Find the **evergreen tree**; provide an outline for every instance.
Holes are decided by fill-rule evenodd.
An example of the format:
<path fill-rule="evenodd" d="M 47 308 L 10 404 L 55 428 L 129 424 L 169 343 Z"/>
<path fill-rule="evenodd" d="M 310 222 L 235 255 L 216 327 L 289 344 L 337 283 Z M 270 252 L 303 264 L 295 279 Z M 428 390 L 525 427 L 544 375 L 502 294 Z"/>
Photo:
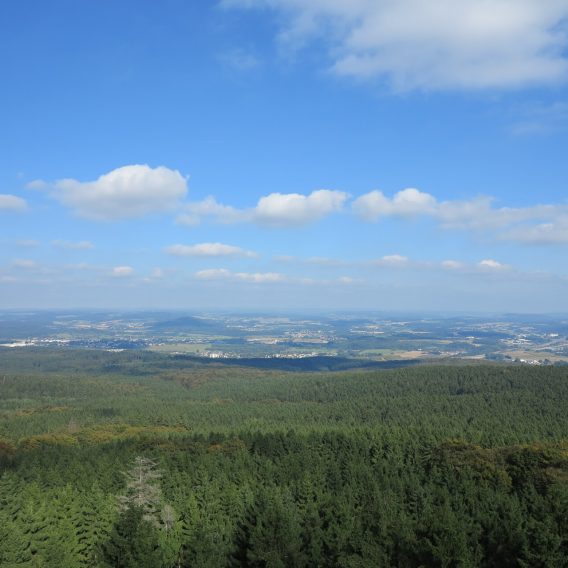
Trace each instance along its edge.
<path fill-rule="evenodd" d="M 162 554 L 160 550 L 157 530 L 152 523 L 145 519 L 145 513 L 142 507 L 132 506 L 125 510 L 120 516 L 111 533 L 109 540 L 101 546 L 100 554 L 103 565 L 112 568 L 159 568 L 163 565 L 162 560 Z"/>

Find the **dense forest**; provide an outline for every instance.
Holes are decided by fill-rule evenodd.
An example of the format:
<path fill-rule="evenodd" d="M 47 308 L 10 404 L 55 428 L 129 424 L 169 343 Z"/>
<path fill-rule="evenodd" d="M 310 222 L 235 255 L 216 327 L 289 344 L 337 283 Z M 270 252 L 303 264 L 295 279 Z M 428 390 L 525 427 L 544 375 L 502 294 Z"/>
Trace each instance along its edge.
<path fill-rule="evenodd" d="M 557 567 L 568 566 L 568 367 L 478 365 L 448 366 L 421 365 L 388 370 L 366 369 L 331 372 L 298 372 L 199 362 L 144 352 L 119 353 L 46 349 L 1 350 L 0 355 L 0 565 L 44 567 L 335 567 Z"/>

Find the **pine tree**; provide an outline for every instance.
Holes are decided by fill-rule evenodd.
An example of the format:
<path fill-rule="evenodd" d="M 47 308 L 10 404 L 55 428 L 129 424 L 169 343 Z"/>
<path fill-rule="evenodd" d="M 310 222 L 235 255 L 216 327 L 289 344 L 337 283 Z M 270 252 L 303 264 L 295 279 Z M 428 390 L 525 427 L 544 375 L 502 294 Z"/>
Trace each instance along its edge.
<path fill-rule="evenodd" d="M 249 525 L 246 529 L 245 534 L 248 541 L 246 545 L 246 560 L 242 565 L 251 567 L 262 566 L 274 568 L 296 568 L 306 565 L 306 559 L 302 549 L 302 541 L 301 526 L 298 511 L 290 496 L 280 492 L 276 487 L 270 490 L 263 490 L 260 494 L 254 509 L 253 517 L 248 519 Z"/>
<path fill-rule="evenodd" d="M 100 555 L 104 566 L 115 568 L 159 568 L 162 564 L 162 554 L 159 548 L 158 536 L 157 531 L 153 524 L 145 519 L 145 513 L 143 507 L 131 506 L 121 515 L 112 532 L 108 541 L 101 546 Z"/>

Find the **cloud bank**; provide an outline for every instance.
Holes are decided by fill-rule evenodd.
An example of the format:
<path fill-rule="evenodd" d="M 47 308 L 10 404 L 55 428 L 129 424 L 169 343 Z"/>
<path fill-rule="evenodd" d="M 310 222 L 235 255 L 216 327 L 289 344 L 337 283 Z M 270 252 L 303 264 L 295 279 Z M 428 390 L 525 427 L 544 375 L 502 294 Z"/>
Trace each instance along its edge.
<path fill-rule="evenodd" d="M 183 201 L 187 194 L 187 180 L 177 171 L 162 166 L 155 168 L 144 165 L 131 165 L 115 169 L 92 182 L 81 182 L 71 179 L 60 180 L 52 184 L 32 182 L 26 187 L 41 188 L 64 205 L 68 206 L 79 216 L 97 221 L 110 221 L 168 212 L 176 214 L 176 223 L 192 227 L 206 221 L 224 224 L 250 223 L 261 227 L 286 229 L 305 226 L 344 210 L 351 197 L 348 192 L 326 189 L 315 190 L 308 194 L 275 192 L 260 197 L 254 207 L 240 208 L 220 203 L 212 196 L 193 202 Z M 425 217 L 433 219 L 441 228 L 484 232 L 496 240 L 538 245 L 568 244 L 568 203 L 540 204 L 522 207 L 495 207 L 493 198 L 484 196 L 466 200 L 452 200 L 440 201 L 434 196 L 415 188 L 405 188 L 390 197 L 375 189 L 351 201 L 351 210 L 364 221 L 374 222 L 387 217 L 406 219 Z M 252 256 L 252 252 L 228 248 L 220 243 L 203 243 L 199 245 L 174 245 L 166 250 L 171 254 L 181 256 Z M 0 195 L 0 209 L 21 210 L 27 207 L 25 200 L 12 195 Z M 92 248 L 88 241 L 76 243 L 56 241 L 55 245 L 79 249 Z"/>

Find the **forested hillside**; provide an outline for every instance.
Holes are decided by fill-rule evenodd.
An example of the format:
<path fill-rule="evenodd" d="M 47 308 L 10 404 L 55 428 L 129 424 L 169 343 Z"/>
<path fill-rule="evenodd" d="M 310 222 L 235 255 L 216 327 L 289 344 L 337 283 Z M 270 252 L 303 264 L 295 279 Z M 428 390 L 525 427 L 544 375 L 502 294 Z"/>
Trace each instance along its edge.
<path fill-rule="evenodd" d="M 0 566 L 120 567 L 326 566 L 361 567 L 400 566 L 527 566 L 557 567 L 568 566 L 568 368 L 515 366 L 423 366 L 386 370 L 355 370 L 331 373 L 297 373 L 208 364 L 147 353 L 43 350 L 2 350 L 0 358 Z"/>

